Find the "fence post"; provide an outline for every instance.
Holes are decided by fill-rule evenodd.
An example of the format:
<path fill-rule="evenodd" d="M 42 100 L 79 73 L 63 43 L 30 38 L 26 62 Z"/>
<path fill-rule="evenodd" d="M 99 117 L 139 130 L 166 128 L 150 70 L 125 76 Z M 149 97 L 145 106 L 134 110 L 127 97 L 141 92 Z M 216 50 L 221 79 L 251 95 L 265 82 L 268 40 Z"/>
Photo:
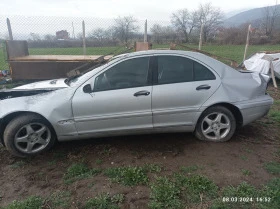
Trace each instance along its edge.
<path fill-rule="evenodd" d="M 13 38 L 11 26 L 9 18 L 7 18 L 7 24 L 9 36 L 10 41 L 11 40 L 13 40 Z"/>
<path fill-rule="evenodd" d="M 199 48 L 197 49 L 201 50 L 202 42 L 202 37 L 204 25 L 202 22 L 201 26 L 200 35 L 199 44 Z"/>
<path fill-rule="evenodd" d="M 85 23 L 83 20 L 82 24 L 83 36 L 83 55 L 86 55 L 86 46 L 85 33 Z"/>
<path fill-rule="evenodd" d="M 145 22 L 145 27 L 144 38 L 144 42 L 147 42 L 147 19 Z"/>
<path fill-rule="evenodd" d="M 247 35 L 245 48 L 243 61 L 245 61 L 248 47 L 249 45 L 250 34 L 251 28 L 251 23 L 248 27 L 248 30 Z"/>

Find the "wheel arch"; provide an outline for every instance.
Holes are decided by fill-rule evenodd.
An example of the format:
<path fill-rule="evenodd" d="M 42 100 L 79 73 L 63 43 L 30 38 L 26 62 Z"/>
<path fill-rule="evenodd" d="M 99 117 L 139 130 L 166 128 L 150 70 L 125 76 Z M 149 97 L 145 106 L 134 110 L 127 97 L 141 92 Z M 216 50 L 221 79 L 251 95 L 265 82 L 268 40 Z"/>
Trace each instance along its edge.
<path fill-rule="evenodd" d="M 26 114 L 31 114 L 36 115 L 40 117 L 46 121 L 52 130 L 55 135 L 56 139 L 57 137 L 57 136 L 54 128 L 50 122 L 42 115 L 38 113 L 29 111 L 16 111 L 18 112 L 13 112 L 8 114 L 2 118 L 2 120 L 0 124 L 0 141 L 5 147 L 4 138 L 4 132 L 6 128 L 10 121 L 19 116 Z"/>
<path fill-rule="evenodd" d="M 237 129 L 238 128 L 240 128 L 243 124 L 243 117 L 241 112 L 239 108 L 236 106 L 230 103 L 224 102 L 219 102 L 221 103 L 217 103 L 213 104 L 205 109 L 206 110 L 203 110 L 199 118 L 199 120 L 203 112 L 212 107 L 217 106 L 222 106 L 230 110 L 234 116 L 236 120 Z"/>

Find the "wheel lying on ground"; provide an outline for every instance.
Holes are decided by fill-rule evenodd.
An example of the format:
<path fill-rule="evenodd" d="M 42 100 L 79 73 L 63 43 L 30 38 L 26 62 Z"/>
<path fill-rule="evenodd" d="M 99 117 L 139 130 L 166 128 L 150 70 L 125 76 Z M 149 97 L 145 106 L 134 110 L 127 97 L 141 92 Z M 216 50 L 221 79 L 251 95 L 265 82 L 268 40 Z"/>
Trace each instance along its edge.
<path fill-rule="evenodd" d="M 221 106 L 214 106 L 205 110 L 200 117 L 196 126 L 195 134 L 198 139 L 206 141 L 222 142 L 227 141 L 232 137 L 236 129 L 236 120 L 234 116 L 230 110 L 225 107 Z"/>
<path fill-rule="evenodd" d="M 26 157 L 35 155 L 47 150 L 51 148 L 54 144 L 56 140 L 55 133 L 53 129 L 46 120 L 39 116 L 34 114 L 23 114 L 13 119 L 7 126 L 4 132 L 4 142 L 8 150 L 14 155 L 20 157 Z"/>

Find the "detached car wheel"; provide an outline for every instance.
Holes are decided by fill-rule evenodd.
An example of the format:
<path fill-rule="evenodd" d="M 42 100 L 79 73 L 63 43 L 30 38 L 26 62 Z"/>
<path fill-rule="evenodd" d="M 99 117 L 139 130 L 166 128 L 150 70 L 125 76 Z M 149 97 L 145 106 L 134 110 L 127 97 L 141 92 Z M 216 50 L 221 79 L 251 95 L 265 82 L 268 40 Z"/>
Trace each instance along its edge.
<path fill-rule="evenodd" d="M 54 131 L 50 125 L 44 119 L 37 115 L 33 114 L 26 114 L 15 118 L 8 124 L 4 132 L 4 142 L 8 150 L 14 155 L 20 157 L 26 157 L 35 155 L 40 153 L 51 148 L 54 144 L 56 139 Z"/>
<path fill-rule="evenodd" d="M 195 134 L 198 139 L 206 141 L 222 142 L 227 141 L 232 137 L 236 129 L 236 120 L 234 116 L 230 110 L 222 106 L 214 106 L 205 110 L 200 117 L 196 126 Z"/>

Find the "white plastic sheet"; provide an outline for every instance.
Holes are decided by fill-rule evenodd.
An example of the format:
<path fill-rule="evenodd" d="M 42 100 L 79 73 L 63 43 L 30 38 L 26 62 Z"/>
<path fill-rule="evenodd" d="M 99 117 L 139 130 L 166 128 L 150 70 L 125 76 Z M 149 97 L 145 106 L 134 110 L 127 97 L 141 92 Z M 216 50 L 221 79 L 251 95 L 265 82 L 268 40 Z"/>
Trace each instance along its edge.
<path fill-rule="evenodd" d="M 248 70 L 265 74 L 269 74 L 270 62 L 266 60 L 262 59 L 264 55 L 267 55 L 264 53 L 257 53 L 245 61 L 244 60 L 244 64 L 247 70 Z M 279 60 L 273 61 L 272 63 L 274 67 L 275 76 L 280 79 L 280 52 L 275 54 L 267 54 L 270 56 L 274 58 L 274 59 L 279 58 Z"/>

